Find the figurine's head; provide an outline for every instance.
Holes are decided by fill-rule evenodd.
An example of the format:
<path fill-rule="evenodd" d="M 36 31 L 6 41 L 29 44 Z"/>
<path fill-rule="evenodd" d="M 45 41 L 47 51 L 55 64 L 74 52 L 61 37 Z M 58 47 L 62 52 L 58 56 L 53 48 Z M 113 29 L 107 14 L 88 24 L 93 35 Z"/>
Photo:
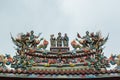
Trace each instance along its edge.
<path fill-rule="evenodd" d="M 9 54 L 5 54 L 7 58 L 11 56 Z"/>
<path fill-rule="evenodd" d="M 93 32 L 90 34 L 92 38 L 93 36 L 94 38 L 94 32 Z"/>
<path fill-rule="evenodd" d="M 28 32 L 27 31 L 26 36 L 30 36 L 30 33 Z"/>
<path fill-rule="evenodd" d="M 32 29 L 31 34 L 34 34 L 34 31 Z"/>
<path fill-rule="evenodd" d="M 67 36 L 67 33 L 65 33 L 65 36 Z"/>
<path fill-rule="evenodd" d="M 86 34 L 89 35 L 89 31 L 86 31 Z"/>
<path fill-rule="evenodd" d="M 58 36 L 61 36 L 61 33 L 59 31 Z"/>
<path fill-rule="evenodd" d="M 54 36 L 54 34 L 50 35 L 51 38 L 55 37 Z"/>
<path fill-rule="evenodd" d="M 48 45 L 48 41 L 46 40 L 44 40 L 43 43 L 44 45 Z"/>

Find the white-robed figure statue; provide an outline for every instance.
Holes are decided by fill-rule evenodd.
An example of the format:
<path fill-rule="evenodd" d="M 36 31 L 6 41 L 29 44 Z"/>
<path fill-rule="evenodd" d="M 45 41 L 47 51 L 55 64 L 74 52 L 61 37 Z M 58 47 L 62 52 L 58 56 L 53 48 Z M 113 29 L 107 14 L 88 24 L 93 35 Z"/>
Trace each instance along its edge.
<path fill-rule="evenodd" d="M 62 47 L 62 42 L 63 40 L 60 32 L 58 33 L 57 42 L 57 47 Z"/>
<path fill-rule="evenodd" d="M 50 34 L 50 39 L 51 47 L 56 47 L 56 37 L 55 39 L 54 34 L 52 34 L 51 36 Z"/>
<path fill-rule="evenodd" d="M 68 47 L 69 43 L 69 38 L 65 32 L 65 34 L 63 38 L 63 43 L 64 47 Z"/>

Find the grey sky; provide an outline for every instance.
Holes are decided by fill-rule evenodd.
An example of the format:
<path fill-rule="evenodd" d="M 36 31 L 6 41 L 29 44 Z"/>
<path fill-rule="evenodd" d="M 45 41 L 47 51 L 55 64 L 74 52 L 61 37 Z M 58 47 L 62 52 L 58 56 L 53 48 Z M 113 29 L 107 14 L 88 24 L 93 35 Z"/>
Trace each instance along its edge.
<path fill-rule="evenodd" d="M 67 33 L 71 40 L 76 38 L 76 33 L 78 32 L 82 35 L 84 35 L 87 30 L 92 32 L 93 31 L 102 31 L 103 35 L 103 36 L 107 36 L 108 33 L 110 33 L 110 36 L 108 41 L 105 46 L 106 46 L 105 51 L 104 49 L 105 55 L 109 56 L 111 52 L 112 53 L 116 54 L 120 53 L 120 47 L 119 43 L 120 39 L 119 35 L 120 33 L 120 7 L 120 0 L 0 0 L 0 47 L 0 53 L 5 54 L 7 53 L 10 54 L 14 55 L 15 51 L 13 47 L 15 47 L 14 46 L 10 38 L 10 32 L 12 33 L 14 37 L 19 33 L 23 32 L 26 33 L 27 31 L 34 30 L 36 33 L 37 34 L 40 32 L 44 33 L 41 35 L 44 36 L 48 41 L 49 39 L 49 35 L 51 34 L 55 34 L 57 37 L 57 34 L 58 32 Z"/>

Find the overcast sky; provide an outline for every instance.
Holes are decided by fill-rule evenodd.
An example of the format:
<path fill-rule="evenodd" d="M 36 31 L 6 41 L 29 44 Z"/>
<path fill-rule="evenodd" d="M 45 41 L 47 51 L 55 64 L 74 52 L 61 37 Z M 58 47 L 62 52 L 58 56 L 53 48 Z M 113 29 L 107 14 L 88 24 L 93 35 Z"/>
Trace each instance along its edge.
<path fill-rule="evenodd" d="M 0 0 L 0 53 L 5 54 L 7 53 L 10 54 L 14 55 L 15 54 L 14 45 L 11 40 L 10 37 L 10 32 L 12 33 L 15 38 L 17 34 L 22 32 L 24 33 L 34 30 L 36 35 L 41 32 L 42 32 L 42 36 L 44 36 L 48 41 L 50 37 L 48 36 L 51 34 L 55 34 L 57 37 L 57 33 L 59 32 L 62 32 L 62 34 L 67 33 L 70 38 L 70 41 L 76 38 L 76 33 L 78 32 L 83 36 L 87 30 L 91 32 L 102 31 L 103 35 L 103 36 L 107 36 L 108 32 L 110 34 L 109 39 L 105 46 L 106 46 L 105 51 L 104 49 L 105 55 L 110 56 L 111 53 L 118 54 L 120 53 L 120 27 L 120 0 Z"/>

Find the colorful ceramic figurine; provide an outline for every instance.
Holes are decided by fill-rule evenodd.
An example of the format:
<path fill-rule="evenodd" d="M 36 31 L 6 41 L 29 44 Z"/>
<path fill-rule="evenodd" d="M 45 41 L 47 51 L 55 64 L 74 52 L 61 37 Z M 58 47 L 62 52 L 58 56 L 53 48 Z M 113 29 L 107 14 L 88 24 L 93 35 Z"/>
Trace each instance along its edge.
<path fill-rule="evenodd" d="M 69 43 L 69 38 L 65 32 L 65 34 L 63 38 L 63 45 L 66 47 L 68 47 Z"/>
<path fill-rule="evenodd" d="M 52 34 L 51 36 L 50 34 L 50 39 L 51 47 L 56 47 L 56 37 L 55 39 L 54 34 Z"/>
<path fill-rule="evenodd" d="M 63 40 L 60 32 L 58 33 L 57 42 L 57 47 L 62 47 L 62 42 Z"/>

